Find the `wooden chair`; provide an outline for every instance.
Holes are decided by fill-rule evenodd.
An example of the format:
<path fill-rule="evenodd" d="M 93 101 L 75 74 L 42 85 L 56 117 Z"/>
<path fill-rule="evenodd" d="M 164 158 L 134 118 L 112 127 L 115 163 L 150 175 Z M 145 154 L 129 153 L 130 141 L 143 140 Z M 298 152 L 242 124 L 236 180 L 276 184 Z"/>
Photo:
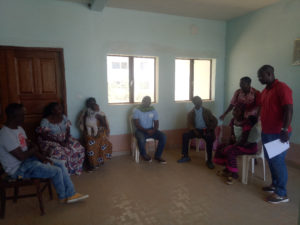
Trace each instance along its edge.
<path fill-rule="evenodd" d="M 50 197 L 51 201 L 53 198 L 50 179 L 12 179 L 6 174 L 4 172 L 1 166 L 0 165 L 0 170 L 2 170 L 2 172 L 0 172 L 0 198 L 1 202 L 0 209 L 0 218 L 4 218 L 5 214 L 6 200 L 12 200 L 16 203 L 19 198 L 35 197 L 36 196 L 38 198 L 40 211 L 41 211 L 41 215 L 45 215 L 43 201 L 42 196 L 43 192 L 47 187 L 49 192 Z M 24 186 L 35 186 L 36 192 L 31 194 L 27 194 L 21 195 L 19 193 L 19 188 Z M 7 196 L 6 190 L 10 189 L 8 188 L 13 188 L 15 193 L 11 196 Z"/>

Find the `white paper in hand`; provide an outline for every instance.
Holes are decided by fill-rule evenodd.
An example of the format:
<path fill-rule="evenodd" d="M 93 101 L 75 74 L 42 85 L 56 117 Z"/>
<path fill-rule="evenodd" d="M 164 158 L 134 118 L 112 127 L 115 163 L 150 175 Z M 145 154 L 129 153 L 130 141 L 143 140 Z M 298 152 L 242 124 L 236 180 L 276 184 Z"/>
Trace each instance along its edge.
<path fill-rule="evenodd" d="M 281 139 L 277 139 L 277 140 L 272 141 L 265 144 L 264 145 L 268 154 L 268 155 L 270 159 L 278 155 L 287 150 L 290 146 L 289 142 L 285 142 L 283 143 L 279 140 Z"/>

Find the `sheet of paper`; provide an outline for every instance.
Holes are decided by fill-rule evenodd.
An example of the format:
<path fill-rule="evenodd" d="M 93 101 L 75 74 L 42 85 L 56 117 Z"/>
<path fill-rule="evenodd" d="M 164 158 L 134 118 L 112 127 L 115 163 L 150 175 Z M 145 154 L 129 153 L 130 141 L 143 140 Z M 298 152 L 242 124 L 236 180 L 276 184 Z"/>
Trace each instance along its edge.
<path fill-rule="evenodd" d="M 267 152 L 270 159 L 278 155 L 287 150 L 290 146 L 289 142 L 282 143 L 279 138 L 276 140 L 272 141 L 265 144 L 264 145 L 265 147 Z"/>

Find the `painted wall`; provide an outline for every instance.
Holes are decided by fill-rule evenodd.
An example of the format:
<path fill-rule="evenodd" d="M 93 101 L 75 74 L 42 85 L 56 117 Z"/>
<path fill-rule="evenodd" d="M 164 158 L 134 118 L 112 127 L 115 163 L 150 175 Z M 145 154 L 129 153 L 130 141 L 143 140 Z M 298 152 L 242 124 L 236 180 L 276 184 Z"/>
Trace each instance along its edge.
<path fill-rule="evenodd" d="M 296 143 L 300 143 L 300 106 L 297 101 L 300 96 L 300 91 L 299 87 L 300 81 L 300 66 L 292 66 L 294 40 L 300 37 L 300 0 L 284 0 L 274 5 L 257 11 L 248 15 L 229 21 L 227 25 L 227 35 L 226 82 L 226 92 L 225 108 L 234 92 L 238 87 L 241 76 L 250 76 L 252 79 L 252 86 L 260 90 L 265 87 L 259 83 L 257 76 L 257 71 L 261 65 L 268 64 L 274 66 L 275 70 L 275 76 L 280 80 L 288 84 L 293 89 L 294 109 L 294 115 L 292 123 L 293 130 L 292 141 Z"/>
<path fill-rule="evenodd" d="M 59 47 L 64 49 L 68 109 L 69 117 L 74 124 L 79 112 L 82 108 L 87 97 L 95 96 L 102 109 L 108 116 L 110 122 L 112 135 L 129 133 L 128 120 L 129 111 L 134 105 L 108 105 L 107 99 L 106 54 L 126 54 L 159 56 L 159 97 L 158 102 L 155 106 L 160 116 L 160 127 L 164 130 L 176 129 L 185 127 L 186 121 L 186 112 L 192 108 L 191 103 L 174 103 L 174 61 L 175 57 L 209 57 L 216 58 L 216 71 L 214 93 L 215 100 L 204 104 L 218 115 L 223 111 L 224 91 L 224 71 L 226 22 L 197 19 L 111 8 L 105 8 L 102 13 L 92 11 L 82 4 L 58 1 L 38 0 L 0 0 L 0 45 L 43 47 Z M 72 132 L 74 136 L 79 136 L 78 130 L 73 127 Z"/>

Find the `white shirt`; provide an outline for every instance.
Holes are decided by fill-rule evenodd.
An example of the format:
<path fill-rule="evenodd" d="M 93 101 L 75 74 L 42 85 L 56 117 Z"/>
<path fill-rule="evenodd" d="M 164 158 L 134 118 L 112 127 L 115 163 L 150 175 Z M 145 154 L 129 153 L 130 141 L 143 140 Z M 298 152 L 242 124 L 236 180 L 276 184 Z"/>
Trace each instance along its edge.
<path fill-rule="evenodd" d="M 22 151 L 27 151 L 28 148 L 26 142 L 27 137 L 25 132 L 23 128 L 19 126 L 18 127 L 17 129 L 11 129 L 5 126 L 3 126 L 3 127 L 0 131 L 0 162 L 3 168 L 7 174 L 12 175 L 17 171 L 20 166 L 22 162 L 15 157 L 10 153 L 11 151 L 17 149 L 15 148 L 21 147 Z"/>

